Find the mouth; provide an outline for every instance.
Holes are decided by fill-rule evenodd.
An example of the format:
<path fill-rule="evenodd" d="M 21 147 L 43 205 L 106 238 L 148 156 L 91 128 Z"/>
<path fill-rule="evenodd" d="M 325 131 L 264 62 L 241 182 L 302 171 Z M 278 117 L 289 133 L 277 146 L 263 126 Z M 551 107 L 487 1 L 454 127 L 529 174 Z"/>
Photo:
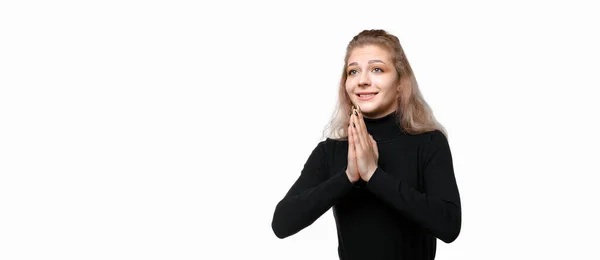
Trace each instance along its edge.
<path fill-rule="evenodd" d="M 375 97 L 378 93 L 363 93 L 359 94 L 356 94 L 359 100 L 364 101 L 370 100 L 371 99 Z"/>

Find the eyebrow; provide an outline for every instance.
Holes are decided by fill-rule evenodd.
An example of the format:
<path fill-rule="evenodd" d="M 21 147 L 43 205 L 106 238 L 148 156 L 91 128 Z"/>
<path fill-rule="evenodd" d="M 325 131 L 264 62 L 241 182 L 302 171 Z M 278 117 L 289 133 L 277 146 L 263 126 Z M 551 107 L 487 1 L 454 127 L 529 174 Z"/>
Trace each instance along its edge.
<path fill-rule="evenodd" d="M 371 60 L 367 63 L 370 64 L 378 62 L 388 65 L 386 63 L 380 60 Z M 348 67 L 359 64 L 357 62 L 353 62 L 349 64 L 348 63 Z"/>

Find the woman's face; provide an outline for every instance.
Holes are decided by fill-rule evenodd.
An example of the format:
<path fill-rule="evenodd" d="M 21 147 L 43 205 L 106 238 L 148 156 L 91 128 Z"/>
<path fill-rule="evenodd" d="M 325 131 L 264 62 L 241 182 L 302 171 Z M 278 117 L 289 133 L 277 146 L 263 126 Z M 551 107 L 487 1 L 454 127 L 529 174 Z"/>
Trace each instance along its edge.
<path fill-rule="evenodd" d="M 399 93 L 398 79 L 396 70 L 392 62 L 390 53 L 384 49 L 374 45 L 366 45 L 366 46 L 354 48 L 349 57 L 346 71 L 347 75 L 345 86 L 347 92 L 353 104 L 358 105 L 366 118 L 377 118 L 382 117 L 396 110 L 398 106 L 397 101 Z M 372 96 L 366 95 L 369 93 L 377 93 Z"/>

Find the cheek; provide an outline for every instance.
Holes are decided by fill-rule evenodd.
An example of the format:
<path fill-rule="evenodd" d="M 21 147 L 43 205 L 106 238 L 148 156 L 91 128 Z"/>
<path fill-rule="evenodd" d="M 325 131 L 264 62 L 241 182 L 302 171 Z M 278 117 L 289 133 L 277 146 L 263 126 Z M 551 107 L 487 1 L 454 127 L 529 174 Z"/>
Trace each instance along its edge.
<path fill-rule="evenodd" d="M 372 82 L 372 84 L 376 85 L 377 87 L 383 91 L 391 93 L 396 91 L 396 86 L 392 83 L 394 82 L 386 78 L 377 78 L 379 79 L 374 79 Z"/>
<path fill-rule="evenodd" d="M 345 89 L 348 94 L 351 93 L 352 90 L 350 82 L 347 81 L 345 85 Z"/>

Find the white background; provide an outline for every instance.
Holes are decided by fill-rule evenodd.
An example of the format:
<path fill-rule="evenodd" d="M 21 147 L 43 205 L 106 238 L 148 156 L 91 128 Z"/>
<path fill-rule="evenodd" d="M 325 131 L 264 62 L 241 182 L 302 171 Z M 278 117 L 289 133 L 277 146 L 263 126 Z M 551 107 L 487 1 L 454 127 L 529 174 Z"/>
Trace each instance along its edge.
<path fill-rule="evenodd" d="M 337 259 L 337 244 L 334 219 L 330 211 L 298 234 L 280 241 L 270 229 L 275 206 L 296 179 L 333 111 L 346 44 L 363 29 L 384 29 L 399 37 L 424 95 L 440 122 L 447 127 L 462 202 L 463 222 L 460 237 L 450 245 L 438 240 L 437 259 L 592 259 L 598 256 L 598 198 L 599 153 L 598 98 L 600 58 L 597 8 L 588 1 L 498 1 L 494 3 L 455 1 L 421 3 L 369 1 L 270 3 L 263 1 L 222 1 L 218 4 L 189 1 L 3 1 L 0 5 L 0 259 Z"/>

